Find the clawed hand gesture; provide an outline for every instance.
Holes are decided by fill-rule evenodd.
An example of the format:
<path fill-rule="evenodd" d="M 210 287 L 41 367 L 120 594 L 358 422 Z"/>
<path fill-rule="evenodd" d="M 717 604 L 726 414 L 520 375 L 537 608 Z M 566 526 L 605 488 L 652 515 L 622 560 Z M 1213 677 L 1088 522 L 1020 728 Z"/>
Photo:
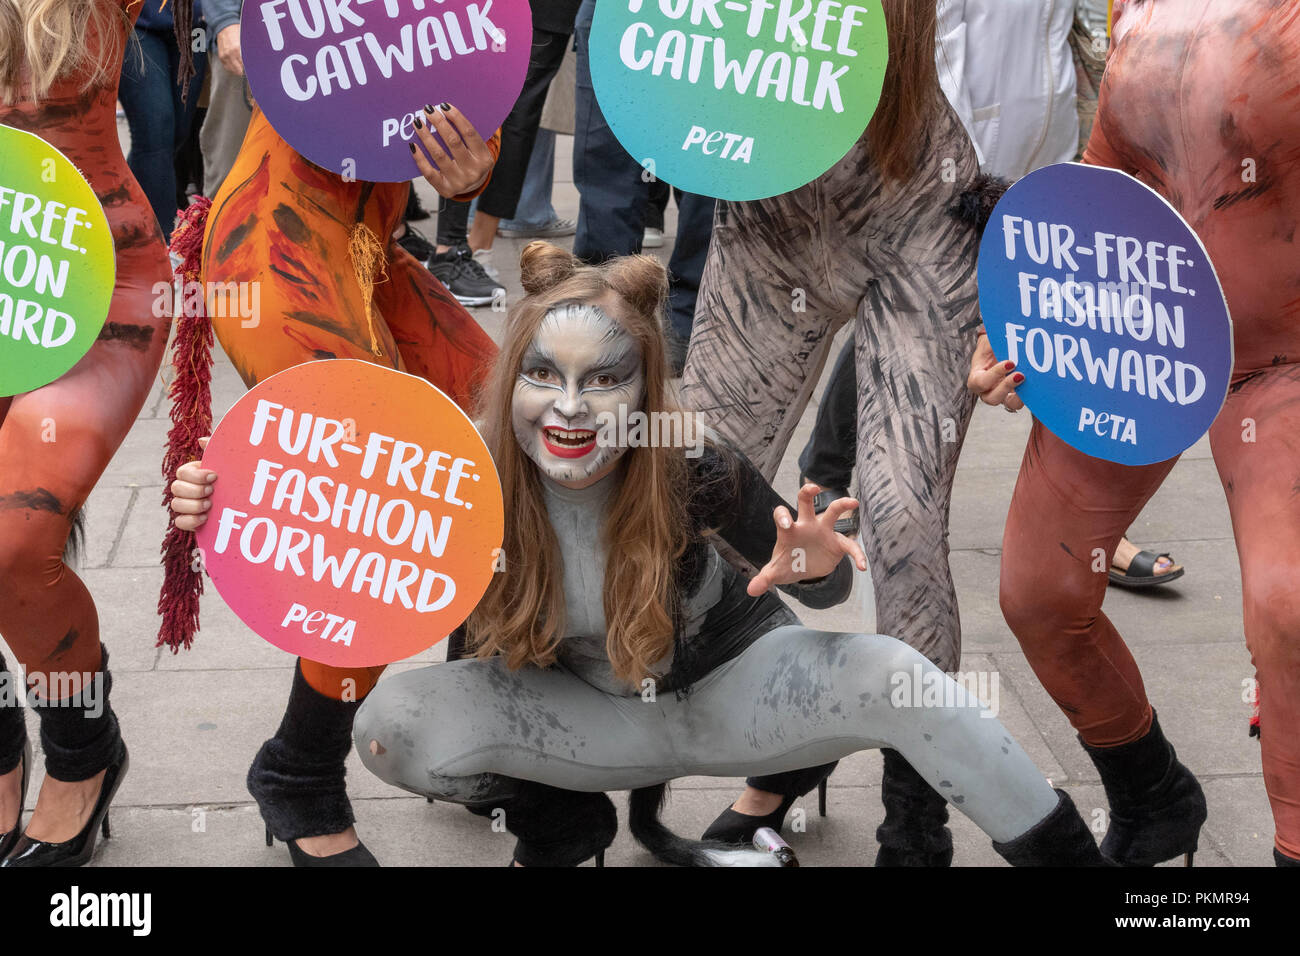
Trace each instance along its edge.
<path fill-rule="evenodd" d="M 821 577 L 832 572 L 847 553 L 860 571 L 866 571 L 868 567 L 865 556 L 857 542 L 834 531 L 835 522 L 846 513 L 858 507 L 858 502 L 851 498 L 838 498 L 820 515 L 814 513 L 814 498 L 822 490 L 817 484 L 807 483 L 800 488 L 797 501 L 798 518 L 794 520 L 785 506 L 779 506 L 774 511 L 777 539 L 772 558 L 748 584 L 748 595 L 757 597 L 773 587 Z"/>

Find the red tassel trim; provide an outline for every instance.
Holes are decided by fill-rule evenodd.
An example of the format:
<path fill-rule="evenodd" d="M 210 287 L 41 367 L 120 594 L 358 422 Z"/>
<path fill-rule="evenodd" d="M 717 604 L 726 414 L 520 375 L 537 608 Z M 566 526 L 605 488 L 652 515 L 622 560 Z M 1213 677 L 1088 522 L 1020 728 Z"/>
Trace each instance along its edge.
<path fill-rule="evenodd" d="M 211 381 L 213 331 L 205 309 L 205 296 L 187 294 L 191 283 L 201 282 L 200 267 L 205 225 L 211 202 L 200 197 L 183 212 L 171 239 L 171 252 L 179 260 L 175 270 L 179 283 L 177 302 L 181 305 L 172 352 L 174 377 L 169 389 L 171 422 L 162 469 L 164 481 L 163 505 L 169 516 L 169 526 L 161 548 L 164 578 L 157 608 L 162 620 L 156 646 L 169 646 L 175 654 L 182 647 L 189 649 L 199 626 L 199 599 L 203 591 L 203 568 L 193 533 L 176 529 L 170 507 L 172 496 L 170 486 L 178 468 L 185 462 L 201 458 L 198 438 L 212 434 Z"/>

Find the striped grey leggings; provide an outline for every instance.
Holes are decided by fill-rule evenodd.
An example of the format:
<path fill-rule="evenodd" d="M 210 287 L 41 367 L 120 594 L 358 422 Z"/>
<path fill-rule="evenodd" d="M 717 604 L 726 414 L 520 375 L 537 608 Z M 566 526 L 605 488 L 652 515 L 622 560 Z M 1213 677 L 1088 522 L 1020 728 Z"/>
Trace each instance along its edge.
<path fill-rule="evenodd" d="M 938 102 L 918 153 L 920 168 L 902 187 L 884 182 L 867 155 L 865 138 L 832 170 L 800 189 L 764 201 L 719 203 L 684 376 L 684 399 L 772 480 L 822 370 L 837 330 L 853 321 L 859 386 L 857 467 L 864 545 L 873 575 L 877 612 L 875 630 L 900 638 L 949 672 L 959 667 L 960 633 L 956 596 L 948 564 L 948 513 L 955 466 L 975 402 L 964 382 L 980 321 L 976 285 L 977 233 L 948 211 L 979 174 L 977 158 L 955 112 Z"/>
<path fill-rule="evenodd" d="M 664 693 L 653 700 L 604 693 L 561 667 L 508 669 L 500 658 L 462 660 L 394 674 L 380 681 L 358 710 L 352 732 L 364 766 L 391 785 L 438 799 L 480 806 L 510 795 L 517 778 L 569 790 L 593 792 L 639 788 L 689 775 L 734 776 L 785 771 L 827 763 L 861 750 L 888 746 L 898 750 L 927 781 L 998 843 L 1022 835 L 1056 808 L 1058 797 L 1025 752 L 978 702 L 909 646 L 885 636 L 812 631 L 799 625 L 777 628 L 696 682 L 687 696 Z M 928 687 L 938 681 L 946 690 L 937 706 L 933 694 L 899 693 L 918 678 Z"/>

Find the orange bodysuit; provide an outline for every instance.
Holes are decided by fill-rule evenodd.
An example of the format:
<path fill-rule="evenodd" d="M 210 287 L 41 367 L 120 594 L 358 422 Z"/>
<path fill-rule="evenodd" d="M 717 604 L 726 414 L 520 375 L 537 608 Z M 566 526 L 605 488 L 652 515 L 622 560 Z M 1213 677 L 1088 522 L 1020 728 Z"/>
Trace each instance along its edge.
<path fill-rule="evenodd" d="M 208 307 L 219 342 L 248 387 L 291 366 L 318 359 L 347 358 L 371 361 L 426 378 L 465 408 L 497 352 L 494 343 L 438 279 L 389 237 L 402 220 L 411 184 L 347 181 L 300 156 L 275 131 L 260 110 L 255 110 L 237 161 L 214 200 L 207 222 L 202 261 L 204 283 L 253 283 L 257 293 L 243 292 L 243 303 L 257 302 L 260 308 L 250 317 L 233 308 Z M 383 668 L 354 672 L 302 661 L 304 675 L 315 689 L 332 697 L 355 693 L 357 700 L 367 693 Z M 349 251 L 361 223 L 375 242 L 373 299 L 369 308 L 356 265 L 367 253 Z M 487 142 L 495 157 L 499 150 L 499 133 Z"/>
<path fill-rule="evenodd" d="M 1300 69 L 1300 3 L 1290 0 L 1134 0 L 1117 4 L 1114 37 L 1086 162 L 1118 168 L 1144 181 L 1172 203 L 1202 238 L 1222 283 L 1234 322 L 1235 368 L 1228 398 L 1210 432 L 1212 450 L 1229 506 L 1242 572 L 1245 636 L 1259 680 L 1264 778 L 1277 826 L 1276 848 L 1291 859 L 1300 858 L 1300 243 Z M 1134 659 L 1101 608 L 1108 575 L 1092 571 L 1094 548 L 1112 557 L 1116 544 L 1175 463 L 1128 467 L 1094 459 L 1071 448 L 1035 422 L 1005 529 L 1001 588 L 1004 613 L 1038 676 L 1088 745 L 1113 748 L 1143 737 L 1151 723 L 1151 709 Z"/>
<path fill-rule="evenodd" d="M 39 104 L 26 100 L 0 106 L 0 123 L 34 133 L 61 150 L 85 175 L 105 209 L 116 248 L 116 281 L 107 320 L 98 341 L 70 371 L 44 388 L 0 400 L 0 631 L 30 675 L 51 670 L 82 673 L 98 670 L 101 655 L 99 619 L 88 589 L 62 558 L 72 522 L 140 412 L 159 371 L 170 326 L 170 270 L 163 236 L 143 192 L 128 167 L 119 143 L 115 111 L 116 84 L 82 93 L 83 75 L 62 76 Z M 112 76 L 120 75 L 120 52 Z"/>

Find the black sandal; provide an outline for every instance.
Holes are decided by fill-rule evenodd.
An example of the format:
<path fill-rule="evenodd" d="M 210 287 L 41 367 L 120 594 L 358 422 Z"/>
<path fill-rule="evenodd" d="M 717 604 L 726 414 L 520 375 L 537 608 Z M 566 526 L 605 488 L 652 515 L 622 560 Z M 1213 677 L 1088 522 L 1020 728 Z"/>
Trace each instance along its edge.
<path fill-rule="evenodd" d="M 1120 569 L 1112 565 L 1109 571 L 1109 579 L 1111 583 L 1125 588 L 1138 589 L 1164 584 L 1182 577 L 1185 572 L 1184 568 L 1175 566 L 1166 572 L 1157 574 L 1155 570 L 1156 562 L 1161 558 L 1173 559 L 1169 553 L 1157 554 L 1148 550 L 1142 550 L 1133 557 L 1127 570 Z"/>

